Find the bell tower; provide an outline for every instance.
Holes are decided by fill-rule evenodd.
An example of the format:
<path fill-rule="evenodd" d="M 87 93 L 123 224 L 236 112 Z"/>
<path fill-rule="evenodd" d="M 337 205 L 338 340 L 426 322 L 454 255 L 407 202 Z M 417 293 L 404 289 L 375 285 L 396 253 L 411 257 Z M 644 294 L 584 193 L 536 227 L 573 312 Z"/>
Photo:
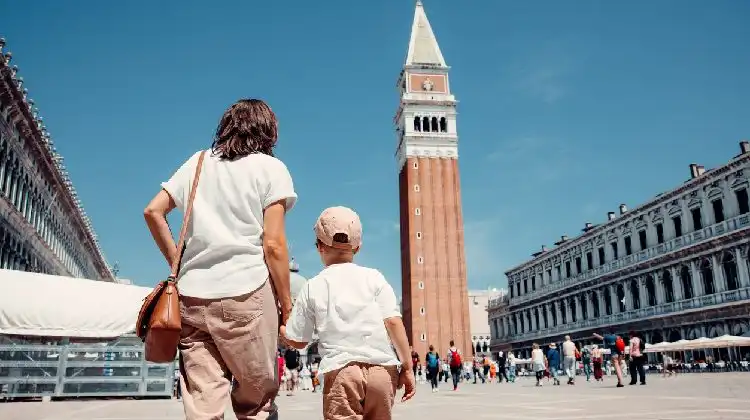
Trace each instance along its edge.
<path fill-rule="evenodd" d="M 399 177 L 403 317 L 411 345 L 423 356 L 431 343 L 437 351 L 444 355 L 452 339 L 465 357 L 471 354 L 469 311 L 458 161 L 456 110 L 457 102 L 450 89 L 449 70 L 426 15 L 422 2 L 417 0 L 406 61 L 398 81 L 400 104 L 394 120 L 398 139 L 396 154 Z"/>

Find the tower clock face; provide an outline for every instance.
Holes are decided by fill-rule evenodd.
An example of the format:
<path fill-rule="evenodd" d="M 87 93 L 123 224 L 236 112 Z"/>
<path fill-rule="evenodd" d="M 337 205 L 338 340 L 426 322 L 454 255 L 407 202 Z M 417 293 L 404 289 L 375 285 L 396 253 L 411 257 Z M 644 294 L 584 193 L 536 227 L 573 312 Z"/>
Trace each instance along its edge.
<path fill-rule="evenodd" d="M 426 91 L 432 91 L 434 87 L 434 83 L 428 78 L 424 80 L 424 81 L 422 84 L 422 88 Z"/>

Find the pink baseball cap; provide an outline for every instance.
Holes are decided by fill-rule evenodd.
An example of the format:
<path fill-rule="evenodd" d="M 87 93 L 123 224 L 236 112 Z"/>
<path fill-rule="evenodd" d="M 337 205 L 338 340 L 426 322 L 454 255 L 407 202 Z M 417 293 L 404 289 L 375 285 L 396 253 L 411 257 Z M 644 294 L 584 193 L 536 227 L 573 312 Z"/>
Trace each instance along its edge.
<path fill-rule="evenodd" d="M 352 209 L 345 207 L 338 206 L 328 208 L 323 211 L 315 223 L 314 230 L 317 237 L 322 243 L 328 246 L 339 249 L 353 250 L 357 249 L 361 246 L 362 238 L 362 225 L 359 216 Z M 347 242 L 340 242 L 334 241 L 335 234 L 344 234 L 347 238 Z"/>

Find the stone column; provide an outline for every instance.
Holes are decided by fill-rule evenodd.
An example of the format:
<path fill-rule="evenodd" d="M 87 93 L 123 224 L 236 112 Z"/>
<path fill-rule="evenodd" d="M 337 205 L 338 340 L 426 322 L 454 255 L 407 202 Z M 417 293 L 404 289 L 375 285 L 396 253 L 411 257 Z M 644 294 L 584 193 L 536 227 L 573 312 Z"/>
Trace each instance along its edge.
<path fill-rule="evenodd" d="M 553 303 L 557 322 L 556 321 L 556 326 L 558 325 L 562 325 L 562 314 L 561 301 L 556 301 Z"/>
<path fill-rule="evenodd" d="M 538 331 L 538 327 L 535 314 L 535 308 L 531 308 L 530 310 L 529 308 L 529 318 L 531 326 L 531 331 L 535 332 Z"/>
<path fill-rule="evenodd" d="M 546 328 L 548 329 L 554 327 L 553 320 L 553 312 L 552 303 L 548 302 L 544 305 L 547 316 L 547 324 Z"/>
<path fill-rule="evenodd" d="M 662 273 L 658 272 L 659 273 L 655 273 L 655 283 L 656 301 L 657 305 L 664 303 L 665 300 L 664 295 L 663 285 L 662 278 Z"/>
<path fill-rule="evenodd" d="M 565 312 L 565 323 L 568 324 L 572 322 L 571 310 L 568 298 L 566 297 L 561 301 Z"/>
<path fill-rule="evenodd" d="M 617 295 L 617 291 L 616 284 L 611 284 L 607 287 L 609 287 L 610 293 L 610 298 L 612 309 L 612 314 L 616 314 L 619 313 L 619 300 Z"/>
<path fill-rule="evenodd" d="M 690 260 L 691 279 L 693 287 L 694 295 L 695 297 L 704 296 L 705 292 L 702 279 L 700 272 L 698 268 L 698 262 L 695 260 L 691 261 Z"/>
<path fill-rule="evenodd" d="M 742 253 L 742 249 L 738 247 L 734 249 L 734 255 L 737 266 L 738 278 L 738 282 L 740 287 L 746 287 L 750 286 L 750 274 L 748 268 L 747 260 L 745 258 Z"/>
<path fill-rule="evenodd" d="M 682 284 L 678 267 L 670 267 L 669 270 L 672 280 L 672 285 L 674 296 L 674 301 L 680 301 L 684 299 L 684 292 L 682 288 Z"/>
<path fill-rule="evenodd" d="M 600 288 L 598 291 L 597 296 L 599 311 L 599 317 L 606 316 L 606 310 L 604 296 L 604 292 L 605 288 Z"/>
<path fill-rule="evenodd" d="M 594 309 L 592 292 L 588 290 L 585 294 L 586 303 L 587 307 L 588 319 L 593 319 L 594 317 Z"/>
<path fill-rule="evenodd" d="M 724 277 L 721 263 L 718 255 L 715 254 L 710 257 L 712 265 L 715 286 L 717 294 L 727 290 L 727 286 L 726 281 Z"/>
<path fill-rule="evenodd" d="M 574 297 L 574 299 L 576 307 L 575 309 L 576 313 L 576 321 L 580 321 L 583 319 L 582 312 L 582 306 L 581 295 L 577 293 Z"/>

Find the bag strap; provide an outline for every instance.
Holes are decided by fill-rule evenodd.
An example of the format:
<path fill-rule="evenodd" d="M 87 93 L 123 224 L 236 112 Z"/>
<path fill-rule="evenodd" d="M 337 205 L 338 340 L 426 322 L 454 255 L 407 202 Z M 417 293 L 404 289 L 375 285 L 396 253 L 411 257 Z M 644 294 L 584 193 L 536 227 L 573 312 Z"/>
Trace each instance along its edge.
<path fill-rule="evenodd" d="M 179 254 L 172 263 L 171 268 L 171 273 L 167 280 L 177 283 L 182 257 L 184 253 L 187 230 L 191 214 L 203 163 L 206 151 L 204 149 L 200 154 L 196 167 L 193 181 L 189 193 L 189 198 L 184 213 L 177 248 Z"/>

